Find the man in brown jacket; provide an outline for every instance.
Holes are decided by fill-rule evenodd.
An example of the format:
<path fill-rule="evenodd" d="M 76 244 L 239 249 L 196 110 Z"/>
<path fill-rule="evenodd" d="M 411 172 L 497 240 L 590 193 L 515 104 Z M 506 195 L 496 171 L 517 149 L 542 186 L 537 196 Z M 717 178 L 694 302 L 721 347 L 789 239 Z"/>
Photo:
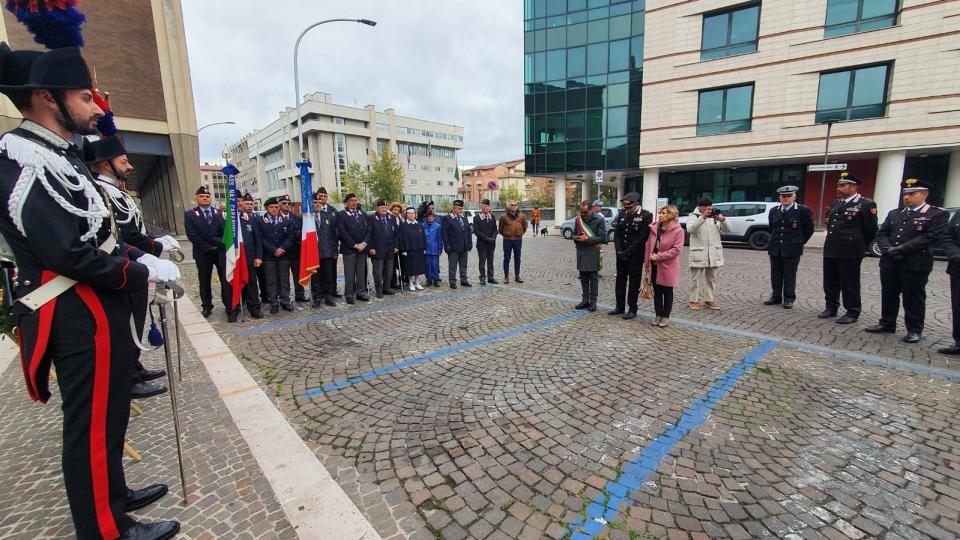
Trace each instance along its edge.
<path fill-rule="evenodd" d="M 499 220 L 498 231 L 503 238 L 504 257 L 503 261 L 504 275 L 504 284 L 509 283 L 509 267 L 512 253 L 515 254 L 514 263 L 515 282 L 524 283 L 520 276 L 521 256 L 522 238 L 528 227 L 527 221 L 523 214 L 518 211 L 518 202 L 510 200 L 506 210 Z"/>

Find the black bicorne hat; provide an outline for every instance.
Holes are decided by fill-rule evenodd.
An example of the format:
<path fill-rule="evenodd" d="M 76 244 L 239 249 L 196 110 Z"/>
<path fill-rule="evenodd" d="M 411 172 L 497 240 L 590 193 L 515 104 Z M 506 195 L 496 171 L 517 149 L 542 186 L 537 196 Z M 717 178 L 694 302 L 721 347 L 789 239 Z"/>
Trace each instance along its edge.
<path fill-rule="evenodd" d="M 118 136 L 115 135 L 94 141 L 88 141 L 83 144 L 84 163 L 91 164 L 110 160 L 127 153 L 122 141 Z"/>

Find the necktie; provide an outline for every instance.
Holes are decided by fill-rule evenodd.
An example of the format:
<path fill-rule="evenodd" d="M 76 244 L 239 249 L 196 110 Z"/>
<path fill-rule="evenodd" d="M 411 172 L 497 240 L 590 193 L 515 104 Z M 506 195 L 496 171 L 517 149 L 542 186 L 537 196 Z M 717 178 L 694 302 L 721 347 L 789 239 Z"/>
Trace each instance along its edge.
<path fill-rule="evenodd" d="M 352 212 L 355 219 L 359 224 L 360 219 L 359 218 L 359 212 L 355 210 L 352 211 Z"/>
<path fill-rule="evenodd" d="M 209 208 L 205 209 L 204 208 L 205 218 L 205 219 L 208 224 L 212 223 L 212 217 L 211 212 Z"/>

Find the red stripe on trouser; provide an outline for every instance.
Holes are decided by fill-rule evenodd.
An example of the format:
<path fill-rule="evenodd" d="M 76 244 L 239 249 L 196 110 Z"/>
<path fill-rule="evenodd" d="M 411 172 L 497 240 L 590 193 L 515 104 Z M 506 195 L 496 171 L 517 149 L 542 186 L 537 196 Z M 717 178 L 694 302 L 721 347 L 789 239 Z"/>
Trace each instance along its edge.
<path fill-rule="evenodd" d="M 23 351 L 22 333 L 18 333 L 21 359 L 24 369 L 24 374 L 29 394 L 32 400 L 36 401 L 40 400 L 40 390 L 37 383 L 37 372 L 44 356 L 49 342 L 50 332 L 57 299 L 56 297 L 40 307 L 38 331 L 29 363 L 24 362 Z M 44 270 L 41 276 L 41 285 L 57 277 L 56 273 Z"/>
<path fill-rule="evenodd" d="M 107 540 L 113 540 L 120 536 L 110 505 L 106 439 L 106 421 L 110 381 L 110 363 L 111 359 L 110 332 L 107 317 L 102 305 L 91 287 L 86 284 L 76 284 L 76 292 L 93 315 L 96 325 L 94 338 L 95 344 L 95 358 L 94 381 L 90 429 L 90 460 L 95 512 L 102 537 Z"/>

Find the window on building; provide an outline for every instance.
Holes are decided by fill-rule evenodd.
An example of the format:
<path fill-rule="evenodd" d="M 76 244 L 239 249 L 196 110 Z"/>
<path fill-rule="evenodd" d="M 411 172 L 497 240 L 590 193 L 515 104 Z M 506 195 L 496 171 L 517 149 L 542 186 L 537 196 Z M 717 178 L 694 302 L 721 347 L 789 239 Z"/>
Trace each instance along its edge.
<path fill-rule="evenodd" d="M 264 161 L 269 164 L 279 161 L 283 159 L 283 151 L 282 147 L 278 147 L 264 154 Z"/>
<path fill-rule="evenodd" d="M 838 71 L 821 73 L 820 77 L 816 116 L 816 122 L 839 121 L 881 117 L 885 115 L 889 76 L 891 64 L 865 66 Z"/>
<path fill-rule="evenodd" d="M 751 130 L 752 103 L 754 84 L 700 91 L 699 96 L 697 131 L 698 136 L 735 132 Z"/>
<path fill-rule="evenodd" d="M 752 52 L 757 50 L 760 4 L 753 5 L 742 6 L 720 12 L 716 12 L 704 15 L 703 20 L 701 55 L 701 60 L 708 60 Z"/>
<path fill-rule="evenodd" d="M 384 131 L 389 131 L 389 127 L 387 124 L 381 123 L 376 123 L 375 126 L 377 130 Z"/>
<path fill-rule="evenodd" d="M 430 170 L 430 166 L 428 165 L 422 165 L 421 168 L 424 171 L 428 171 Z"/>
<path fill-rule="evenodd" d="M 412 178 L 408 180 L 408 183 L 411 185 L 415 185 L 417 184 L 417 180 Z"/>
<path fill-rule="evenodd" d="M 828 0 L 824 33 L 824 37 L 833 37 L 889 27 L 895 25 L 899 14 L 898 5 L 898 0 Z"/>
<path fill-rule="evenodd" d="M 417 169 L 417 165 L 412 163 L 408 163 L 407 168 L 408 170 L 412 171 L 416 171 Z"/>
<path fill-rule="evenodd" d="M 333 117 L 332 120 L 333 123 L 339 125 L 344 125 L 345 123 L 345 119 L 341 117 Z"/>

